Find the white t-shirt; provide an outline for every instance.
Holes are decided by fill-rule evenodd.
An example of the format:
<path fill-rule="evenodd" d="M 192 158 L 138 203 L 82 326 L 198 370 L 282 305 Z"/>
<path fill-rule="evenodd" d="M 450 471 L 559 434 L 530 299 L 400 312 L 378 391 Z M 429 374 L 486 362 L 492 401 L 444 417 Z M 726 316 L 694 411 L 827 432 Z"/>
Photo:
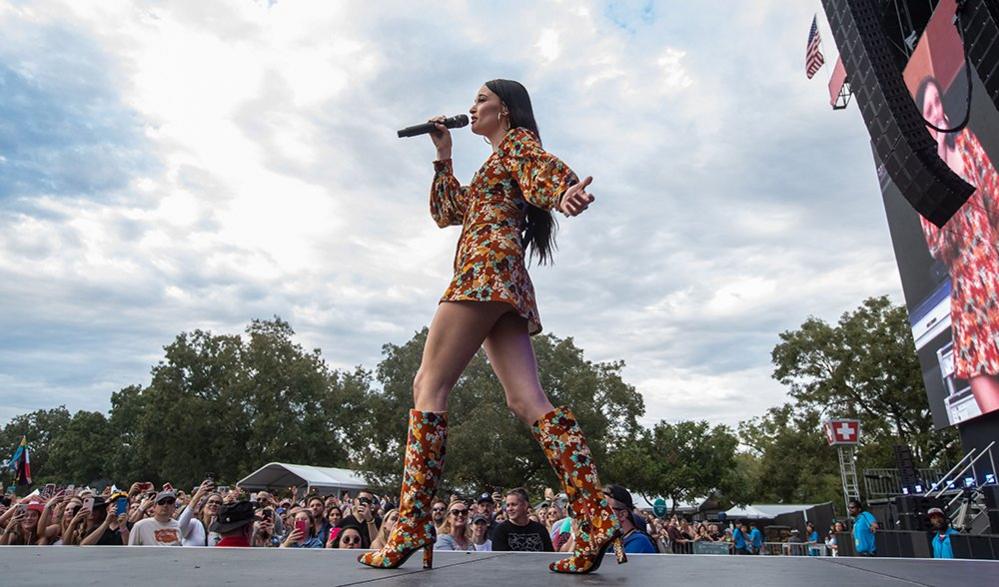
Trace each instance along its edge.
<path fill-rule="evenodd" d="M 172 519 L 165 523 L 161 523 L 154 518 L 146 518 L 135 523 L 129 535 L 129 546 L 135 545 L 158 546 L 181 546 L 181 533 L 179 521 Z"/>

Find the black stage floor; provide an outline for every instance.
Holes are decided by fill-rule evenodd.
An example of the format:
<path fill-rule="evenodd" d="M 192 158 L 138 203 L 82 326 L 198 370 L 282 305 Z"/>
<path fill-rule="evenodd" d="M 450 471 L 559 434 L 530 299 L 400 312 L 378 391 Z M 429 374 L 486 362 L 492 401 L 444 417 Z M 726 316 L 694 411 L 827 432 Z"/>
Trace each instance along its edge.
<path fill-rule="evenodd" d="M 109 586 L 152 585 L 190 586 L 209 585 L 265 585 L 269 587 L 312 587 L 369 583 L 373 585 L 431 585 L 452 586 L 486 585 L 545 586 L 576 585 L 706 585 L 842 587 L 934 585 L 992 585 L 999 575 L 999 561 L 903 559 L 861 559 L 857 558 L 682 555 L 630 555 L 628 564 L 617 565 L 610 555 L 597 573 L 585 576 L 556 575 L 546 569 L 555 554 L 435 552 L 435 569 L 424 572 L 418 552 L 399 570 L 366 569 L 356 562 L 357 551 L 138 547 L 0 547 L 0 586 L 104 585 Z"/>

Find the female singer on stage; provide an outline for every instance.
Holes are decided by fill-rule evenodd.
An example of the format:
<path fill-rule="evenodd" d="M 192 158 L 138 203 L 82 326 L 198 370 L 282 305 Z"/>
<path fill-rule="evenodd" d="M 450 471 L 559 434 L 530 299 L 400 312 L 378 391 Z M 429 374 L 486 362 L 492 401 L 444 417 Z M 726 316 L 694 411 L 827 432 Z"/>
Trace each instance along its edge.
<path fill-rule="evenodd" d="M 999 247 L 999 175 L 975 134 L 968 127 L 958 133 L 943 133 L 930 128 L 930 132 L 938 144 L 938 154 L 954 172 L 976 188 L 975 192 L 942 229 L 920 217 L 931 255 L 947 265 L 952 284 L 951 309 L 955 374 L 958 378 L 967 380 L 982 414 L 999 409 Z M 943 108 L 941 86 L 933 76 L 926 76 L 918 86 L 915 97 L 925 119 L 939 128 L 952 128 L 951 123 Z"/>
<path fill-rule="evenodd" d="M 517 417 L 528 424 L 562 483 L 578 526 L 573 555 L 550 565 L 552 571 L 582 574 L 597 569 L 608 546 L 613 545 L 619 562 L 625 562 L 619 523 L 602 492 L 584 435 L 568 407 L 553 407 L 541 387 L 530 337 L 542 329 L 525 260 L 527 246 L 542 264 L 551 258 L 554 244 L 553 209 L 573 217 L 585 210 L 594 198 L 585 191 L 593 177 L 580 181 L 567 165 L 543 149 L 527 89 L 513 80 L 492 80 L 479 88 L 470 111 L 472 132 L 486 138 L 494 150 L 467 186 L 461 186 L 452 171 L 450 131 L 440 123 L 431 137 L 436 148 L 435 174 L 430 195 L 430 214 L 439 226 L 462 225 L 454 263 L 454 274 L 431 323 L 420 367 L 413 382 L 414 408 L 410 413 L 398 522 L 384 549 L 362 555 L 358 561 L 373 567 L 398 567 L 417 549 L 424 548 L 424 566 L 430 569 L 435 539 L 430 507 L 443 470 L 447 424 L 447 401 L 451 389 L 472 357 L 484 345 L 489 362 L 505 390 L 507 404 Z"/>

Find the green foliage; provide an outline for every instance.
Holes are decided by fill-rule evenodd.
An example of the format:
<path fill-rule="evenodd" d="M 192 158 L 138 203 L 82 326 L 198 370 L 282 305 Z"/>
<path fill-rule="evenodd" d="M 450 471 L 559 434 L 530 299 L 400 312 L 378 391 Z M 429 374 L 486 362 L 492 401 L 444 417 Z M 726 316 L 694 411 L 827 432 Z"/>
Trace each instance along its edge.
<path fill-rule="evenodd" d="M 738 441 L 729 428 L 722 426 L 710 427 L 706 421 L 683 421 L 675 423 L 661 421 L 650 430 L 644 429 L 620 450 L 613 453 L 607 463 L 605 480 L 618 482 L 649 499 L 655 496 L 662 496 L 672 500 L 674 507 L 677 501 L 694 499 L 720 493 L 727 496 L 740 495 L 741 487 L 735 466 Z"/>
<path fill-rule="evenodd" d="M 49 472 L 48 464 L 51 444 L 53 440 L 62 436 L 72 419 L 68 410 L 63 406 L 48 410 L 39 410 L 16 416 L 4 426 L 0 434 L 0 450 L 4 460 L 14 453 L 20 443 L 22 435 L 27 437 L 31 449 L 30 456 L 34 482 L 46 483 L 56 471 Z"/>
<path fill-rule="evenodd" d="M 525 486 L 536 489 L 556 485 L 556 480 L 528 428 L 517 420 L 507 408 L 503 389 L 487 363 L 483 352 L 474 357 L 450 394 L 448 440 L 444 484 L 444 490 L 471 494 L 483 488 Z M 619 377 L 624 363 L 591 363 L 571 339 L 546 335 L 532 338 L 539 365 L 541 382 L 554 404 L 571 406 L 588 437 L 594 456 L 601 462 L 608 448 L 638 429 L 637 419 L 645 412 L 642 397 Z M 372 395 L 369 428 L 379 431 L 361 453 L 359 463 L 373 483 L 390 491 L 397 490 L 400 479 L 408 410 L 412 407 L 412 381 L 418 368 L 427 332 L 426 328 L 403 345 L 384 345 L 382 360 L 377 369 L 377 378 L 382 390 Z"/>
<path fill-rule="evenodd" d="M 29 438 L 35 482 L 151 481 L 193 486 L 209 472 L 230 483 L 269 461 L 361 468 L 374 485 L 390 493 L 398 491 L 412 386 L 427 335 L 426 328 L 402 344 L 386 344 L 377 369 L 330 370 L 317 349 L 307 351 L 293 341 L 294 332 L 285 321 L 253 321 L 242 336 L 196 331 L 177 335 L 153 370 L 149 386 L 128 386 L 112 394 L 110 414 L 82 411 L 72 415 L 63 407 L 18 415 L 0 430 L 0 451 L 11 455 L 23 434 Z M 922 465 L 933 466 L 952 459 L 958 444 L 953 430 L 933 431 L 905 310 L 882 297 L 869 299 L 833 326 L 811 317 L 795 330 L 782 333 L 773 353 L 774 377 L 789 387 L 790 402 L 740 424 L 737 436 L 726 427 L 691 421 L 639 426 L 645 408 L 640 394 L 622 379 L 623 362 L 591 363 L 571 339 L 546 335 L 532 338 L 543 387 L 555 405 L 570 405 L 585 431 L 605 482 L 617 482 L 646 497 L 665 496 L 676 502 L 714 493 L 733 503 L 841 501 L 837 457 L 820 432 L 820 421 L 829 416 L 854 417 L 863 421 L 860 467 L 893 467 L 892 444 L 909 443 Z M 475 356 L 451 393 L 444 492 L 469 493 L 524 484 L 535 491 L 558 484 L 529 431 L 507 408 L 502 388 L 482 352 Z"/>
<path fill-rule="evenodd" d="M 959 443 L 954 429 L 934 430 L 905 307 L 893 305 L 886 296 L 866 299 L 856 311 L 844 313 L 835 327 L 811 317 L 797 330 L 780 333 L 781 342 L 773 349 L 774 378 L 790 387 L 790 396 L 796 400 L 796 409 L 815 412 L 821 417 L 847 417 L 861 419 L 862 437 L 859 456 L 865 467 L 894 467 L 892 447 L 895 443 L 912 446 L 915 458 L 925 466 L 934 466 L 952 459 Z"/>
<path fill-rule="evenodd" d="M 60 434 L 52 439 L 46 469 L 61 472 L 61 477 L 57 481 L 80 483 L 104 478 L 107 473 L 108 456 L 113 446 L 109 423 L 104 415 L 98 412 L 78 411 L 72 418 Z"/>
<path fill-rule="evenodd" d="M 747 476 L 748 489 L 747 494 L 762 502 L 791 503 L 813 503 L 831 501 L 836 504 L 842 501 L 838 462 L 835 450 L 829 447 L 820 426 L 820 413 L 814 410 L 797 410 L 789 404 L 769 409 L 765 415 L 741 423 L 739 427 L 739 440 L 751 449 L 742 465 L 752 471 Z"/>
<path fill-rule="evenodd" d="M 32 466 L 39 479 L 83 484 L 106 479 L 121 484 L 134 480 L 170 481 L 179 487 L 195 485 L 210 472 L 231 483 L 270 460 L 329 466 L 348 466 L 349 446 L 361 436 L 359 413 L 365 411 L 371 376 L 361 369 L 351 372 L 330 371 L 317 350 L 305 351 L 292 340 L 294 333 L 287 323 L 276 318 L 270 321 L 253 321 L 244 336 L 218 335 L 199 330 L 180 334 L 165 350 L 165 357 L 153 369 L 149 387 L 131 386 L 112 394 L 110 416 L 82 411 L 71 417 L 65 407 L 18 416 L 5 426 L 0 440 L 13 451 L 22 434 L 27 434 L 32 450 Z"/>

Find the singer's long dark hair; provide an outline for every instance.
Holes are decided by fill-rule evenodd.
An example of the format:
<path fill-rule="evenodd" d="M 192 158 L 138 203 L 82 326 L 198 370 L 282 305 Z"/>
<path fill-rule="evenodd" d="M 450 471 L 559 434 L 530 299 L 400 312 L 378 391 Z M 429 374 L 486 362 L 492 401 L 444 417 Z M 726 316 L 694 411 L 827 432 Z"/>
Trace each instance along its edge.
<path fill-rule="evenodd" d="M 927 75 L 920 81 L 915 94 L 914 100 L 919 110 L 921 115 L 924 110 L 926 94 L 929 86 L 933 85 L 937 91 L 943 105 L 946 117 L 946 106 L 944 103 L 945 95 L 940 83 L 933 75 Z M 956 138 L 957 132 L 953 133 L 945 133 L 944 142 L 948 149 L 954 149 L 956 146 Z M 946 124 L 949 124 L 949 118 L 946 118 Z"/>
<path fill-rule="evenodd" d="M 540 145 L 541 139 L 528 92 L 522 84 L 513 80 L 495 79 L 485 83 L 486 87 L 498 96 L 508 110 L 511 128 L 520 127 L 529 130 L 537 139 Z M 523 237 L 523 244 L 531 246 L 531 255 L 536 256 L 540 264 L 553 262 L 553 252 L 556 247 L 555 238 L 557 223 L 552 213 L 528 203 L 526 228 Z"/>

